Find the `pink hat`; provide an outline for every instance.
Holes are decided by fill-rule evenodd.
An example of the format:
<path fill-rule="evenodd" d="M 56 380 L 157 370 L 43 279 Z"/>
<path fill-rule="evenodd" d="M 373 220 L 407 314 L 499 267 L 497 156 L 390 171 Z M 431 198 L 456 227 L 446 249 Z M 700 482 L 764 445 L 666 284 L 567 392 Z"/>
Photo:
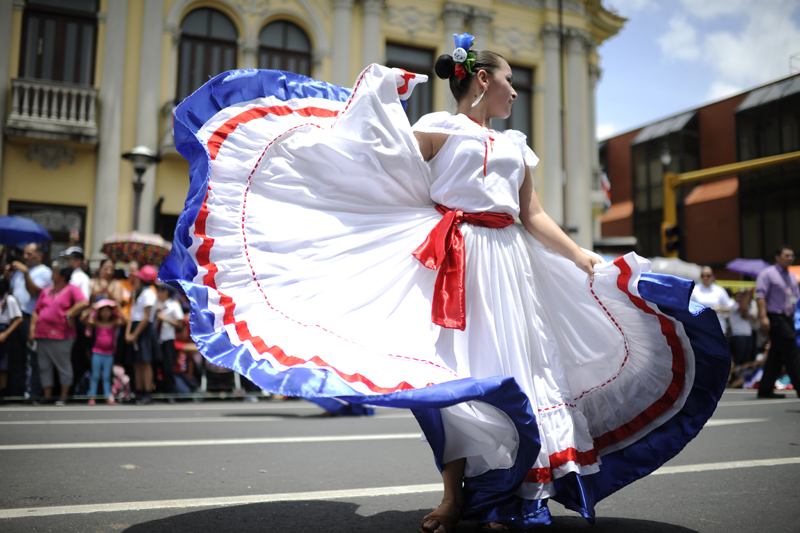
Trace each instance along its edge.
<path fill-rule="evenodd" d="M 136 276 L 144 282 L 151 284 L 157 282 L 157 272 L 155 268 L 149 265 L 145 265 L 137 271 L 131 274 Z"/>
<path fill-rule="evenodd" d="M 115 301 L 110 299 L 101 299 L 94 304 L 97 309 L 99 309 L 103 307 L 110 307 L 115 308 L 117 305 Z"/>

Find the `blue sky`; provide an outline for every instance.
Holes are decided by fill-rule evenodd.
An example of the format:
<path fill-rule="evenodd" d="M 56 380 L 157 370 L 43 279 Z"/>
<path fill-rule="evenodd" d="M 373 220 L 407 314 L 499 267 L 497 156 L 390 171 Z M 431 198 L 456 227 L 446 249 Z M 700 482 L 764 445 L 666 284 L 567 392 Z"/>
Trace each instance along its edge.
<path fill-rule="evenodd" d="M 790 55 L 800 53 L 800 0 L 604 0 L 603 6 L 629 19 L 621 32 L 598 47 L 603 73 L 597 89 L 597 127 L 600 140 L 630 130 L 655 120 L 729 96 L 753 87 L 800 71 L 800 54 L 794 61 L 794 71 L 790 70 Z"/>

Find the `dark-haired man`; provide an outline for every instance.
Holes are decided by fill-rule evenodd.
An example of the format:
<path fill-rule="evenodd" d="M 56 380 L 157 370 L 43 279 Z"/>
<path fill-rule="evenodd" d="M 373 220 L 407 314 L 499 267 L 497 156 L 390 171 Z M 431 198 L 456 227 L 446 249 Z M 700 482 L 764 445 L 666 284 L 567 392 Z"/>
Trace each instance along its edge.
<path fill-rule="evenodd" d="M 29 329 L 31 317 L 41 291 L 46 287 L 52 284 L 52 272 L 50 268 L 43 264 L 43 252 L 42 245 L 37 243 L 30 243 L 23 250 L 23 260 L 14 262 L 7 267 L 8 275 L 13 272 L 11 279 L 11 292 L 18 301 L 23 314 L 23 323 L 20 330 L 26 333 Z M 43 393 L 40 382 L 37 356 L 26 349 L 26 363 L 25 396 L 39 396 Z"/>
<path fill-rule="evenodd" d="M 764 365 L 762 378 L 759 385 L 758 398 L 780 398 L 784 395 L 774 393 L 774 384 L 784 365 L 796 392 L 800 397 L 800 350 L 797 343 L 794 322 L 794 314 L 800 294 L 800 288 L 797 280 L 788 269 L 795 257 L 792 247 L 784 245 L 776 249 L 774 265 L 764 270 L 757 276 L 756 291 L 761 331 L 770 338 L 770 349 Z"/>

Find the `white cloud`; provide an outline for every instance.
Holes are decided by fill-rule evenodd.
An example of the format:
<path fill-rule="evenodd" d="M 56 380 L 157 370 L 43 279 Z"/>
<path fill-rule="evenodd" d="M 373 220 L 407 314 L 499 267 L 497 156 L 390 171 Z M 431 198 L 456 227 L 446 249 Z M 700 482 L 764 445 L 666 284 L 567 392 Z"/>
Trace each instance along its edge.
<path fill-rule="evenodd" d="M 598 140 L 602 140 L 610 137 L 617 131 L 615 126 L 611 123 L 605 123 L 603 124 L 598 124 L 596 134 Z"/>
<path fill-rule="evenodd" d="M 753 11 L 753 8 L 757 9 L 761 9 L 770 3 L 787 4 L 786 0 L 770 0 L 759 2 L 755 2 L 752 0 L 681 0 L 681 3 L 686 11 L 693 16 L 706 19 L 711 18 L 728 15 L 734 15 Z"/>
<path fill-rule="evenodd" d="M 695 29 L 689 22 L 685 15 L 675 15 L 669 21 L 669 31 L 656 39 L 664 56 L 672 60 L 685 60 L 692 61 L 700 58 L 701 50 L 697 40 L 697 33 Z"/>
<path fill-rule="evenodd" d="M 800 29 L 784 9 L 775 9 L 775 5 L 783 2 L 776 0 L 758 5 L 743 27 L 737 30 L 715 32 L 708 35 L 703 44 L 704 61 L 719 75 L 718 81 L 746 87 L 766 82 L 789 74 L 789 56 L 793 53 L 800 51 Z"/>
<path fill-rule="evenodd" d="M 708 100 L 713 101 L 723 99 L 727 97 L 732 96 L 742 91 L 745 87 L 730 84 L 724 81 L 714 81 L 712 84 L 706 97 Z"/>
<path fill-rule="evenodd" d="M 634 12 L 638 12 L 656 5 L 655 0 L 611 0 L 608 4 L 608 8 L 619 13 L 621 16 L 626 16 Z"/>

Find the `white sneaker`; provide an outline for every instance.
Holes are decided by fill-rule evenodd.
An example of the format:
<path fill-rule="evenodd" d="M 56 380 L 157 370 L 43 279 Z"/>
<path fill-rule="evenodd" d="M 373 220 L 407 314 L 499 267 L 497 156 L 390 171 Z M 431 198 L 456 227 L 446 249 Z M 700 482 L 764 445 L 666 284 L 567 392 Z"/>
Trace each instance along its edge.
<path fill-rule="evenodd" d="M 63 400 L 58 400 L 55 402 L 55 406 L 66 406 L 66 402 Z"/>

